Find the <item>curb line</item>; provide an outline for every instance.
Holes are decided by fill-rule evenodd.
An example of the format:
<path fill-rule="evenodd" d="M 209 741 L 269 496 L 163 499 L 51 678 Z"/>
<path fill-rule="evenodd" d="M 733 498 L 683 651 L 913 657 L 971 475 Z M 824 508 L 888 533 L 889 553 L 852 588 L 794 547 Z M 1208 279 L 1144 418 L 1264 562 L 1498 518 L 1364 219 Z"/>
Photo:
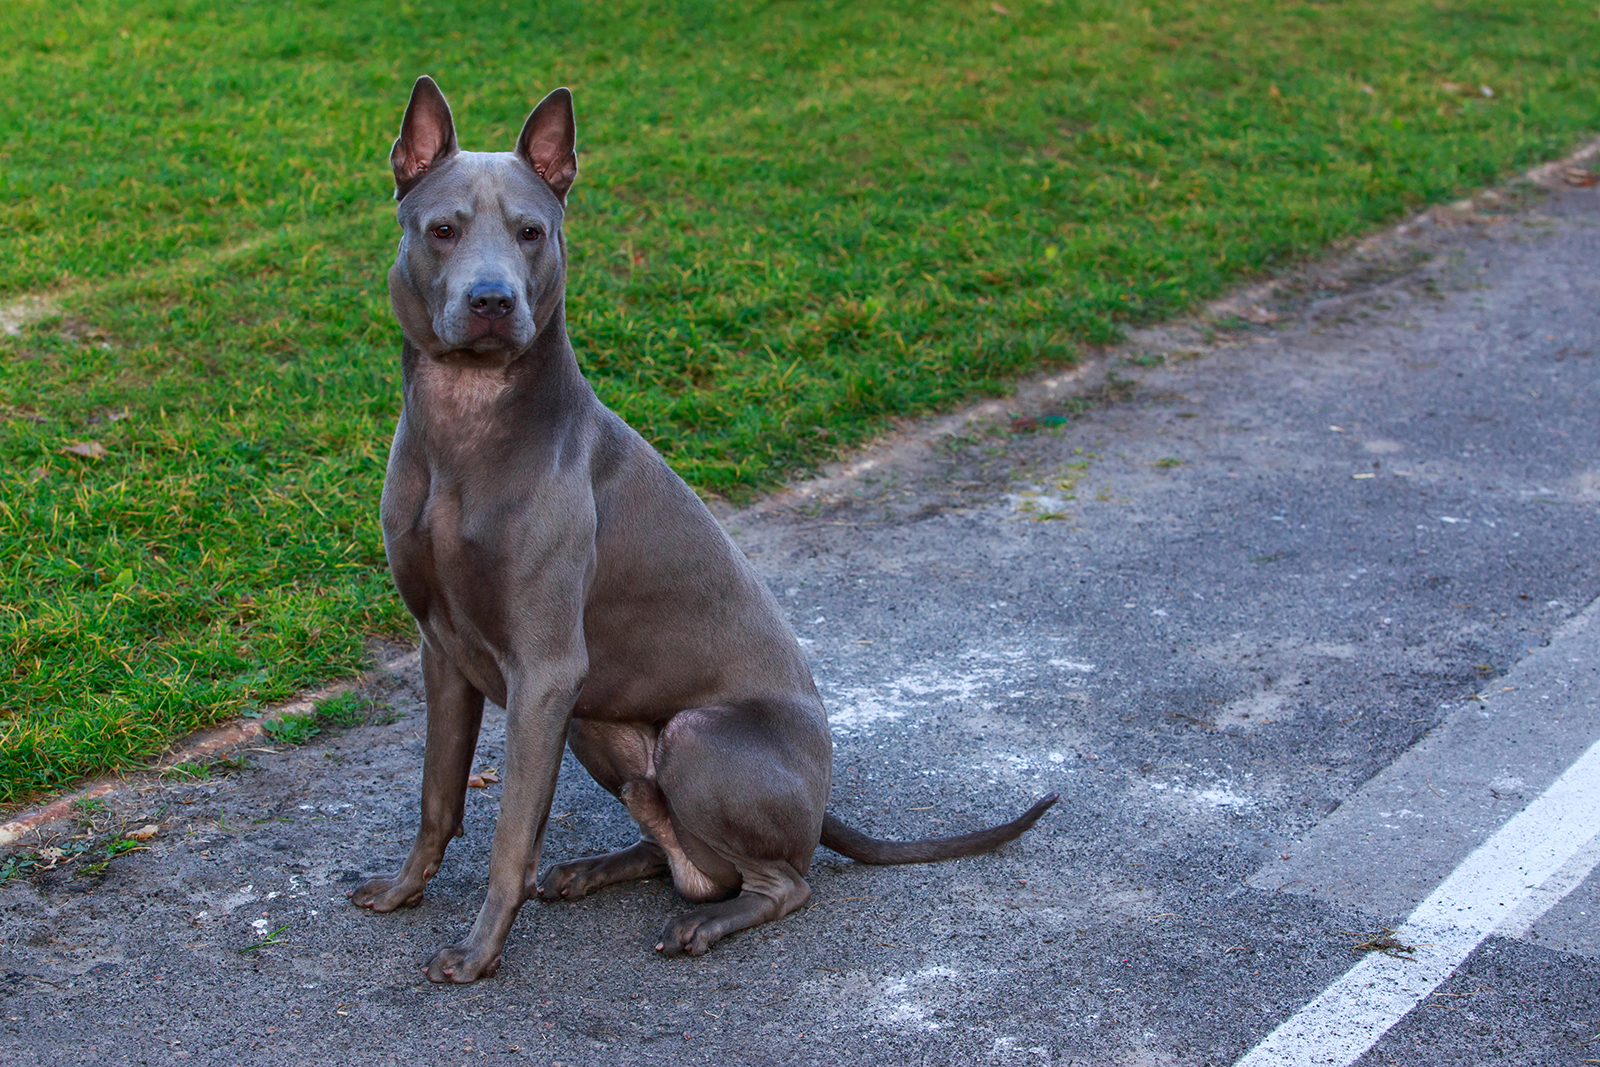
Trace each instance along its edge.
<path fill-rule="evenodd" d="M 399 673 L 419 658 L 419 651 L 413 650 L 392 659 L 367 672 L 339 683 L 310 691 L 287 702 L 268 709 L 257 719 L 245 719 L 190 734 L 152 764 L 140 769 L 101 776 L 82 788 L 22 814 L 0 825 L 0 849 L 12 845 L 28 834 L 48 824 L 68 817 L 79 803 L 108 795 L 135 777 L 158 775 L 174 766 L 208 756 L 260 738 L 265 734 L 264 724 L 311 711 L 321 701 L 359 687 L 375 675 Z"/>

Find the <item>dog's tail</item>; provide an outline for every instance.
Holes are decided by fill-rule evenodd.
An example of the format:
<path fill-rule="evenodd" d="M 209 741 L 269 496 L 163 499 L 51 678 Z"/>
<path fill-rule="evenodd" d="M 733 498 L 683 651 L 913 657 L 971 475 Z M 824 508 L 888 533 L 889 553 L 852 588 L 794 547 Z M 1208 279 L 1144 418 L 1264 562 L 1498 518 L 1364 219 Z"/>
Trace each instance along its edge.
<path fill-rule="evenodd" d="M 1018 837 L 1034 825 L 1043 814 L 1059 800 L 1059 794 L 1053 793 L 1038 801 L 1026 812 L 1015 820 L 983 830 L 957 836 L 905 842 L 896 842 L 873 838 L 849 827 L 831 815 L 824 815 L 820 844 L 857 862 L 884 865 L 932 862 L 988 852 Z"/>

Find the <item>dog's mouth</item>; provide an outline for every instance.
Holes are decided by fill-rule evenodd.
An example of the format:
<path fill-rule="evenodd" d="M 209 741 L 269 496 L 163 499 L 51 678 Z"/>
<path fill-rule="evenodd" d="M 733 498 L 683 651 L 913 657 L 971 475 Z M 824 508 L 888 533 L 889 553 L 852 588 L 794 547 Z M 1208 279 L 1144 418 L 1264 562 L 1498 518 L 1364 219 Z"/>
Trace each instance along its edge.
<path fill-rule="evenodd" d="M 491 347 L 513 343 L 518 340 L 515 321 L 509 317 L 495 320 L 485 320 L 479 319 L 472 321 L 467 332 L 469 342 L 476 344 L 485 344 Z"/>
<path fill-rule="evenodd" d="M 525 323 L 520 323 L 516 315 L 497 319 L 473 317 L 464 322 L 444 324 L 445 328 L 436 330 L 437 335 L 449 348 L 487 354 L 522 350 L 532 341 L 532 332 Z"/>

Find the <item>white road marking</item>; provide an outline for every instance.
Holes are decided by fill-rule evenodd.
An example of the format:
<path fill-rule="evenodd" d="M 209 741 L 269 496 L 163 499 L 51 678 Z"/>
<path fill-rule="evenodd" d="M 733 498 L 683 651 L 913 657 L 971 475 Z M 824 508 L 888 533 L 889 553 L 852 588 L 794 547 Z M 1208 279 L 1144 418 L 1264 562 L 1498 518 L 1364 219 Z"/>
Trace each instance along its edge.
<path fill-rule="evenodd" d="M 1393 937 L 1415 948 L 1415 960 L 1371 953 L 1237 1062 L 1237 1067 L 1345 1067 L 1366 1053 L 1383 1035 L 1444 981 L 1482 941 L 1494 933 L 1517 937 L 1584 879 L 1600 857 L 1600 742 L 1596 742 L 1544 792 L 1470 855 L 1411 914 Z"/>

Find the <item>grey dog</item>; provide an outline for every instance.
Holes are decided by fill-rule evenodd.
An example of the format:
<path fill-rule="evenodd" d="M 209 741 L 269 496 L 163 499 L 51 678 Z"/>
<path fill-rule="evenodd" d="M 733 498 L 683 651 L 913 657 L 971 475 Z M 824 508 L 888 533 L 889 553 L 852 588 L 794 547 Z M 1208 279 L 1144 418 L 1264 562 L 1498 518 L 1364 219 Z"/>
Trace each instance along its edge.
<path fill-rule="evenodd" d="M 564 320 L 566 196 L 577 174 L 572 94 L 558 88 L 533 109 L 511 154 L 459 151 L 449 106 L 430 77 L 414 86 L 391 156 L 403 236 L 388 282 L 402 331 L 403 401 L 380 504 L 386 551 L 399 593 L 419 624 L 427 722 L 419 830 L 409 856 L 395 876 L 373 878 L 350 894 L 355 903 L 382 912 L 419 902 L 452 837 L 461 834 L 466 790 L 486 697 L 506 709 L 505 771 L 485 901 L 467 938 L 439 950 L 424 967 L 431 981 L 469 982 L 496 973 L 509 929 L 526 899 L 574 900 L 612 883 L 670 873 L 675 888 L 696 907 L 668 921 L 655 948 L 668 955 L 698 955 L 730 933 L 780 918 L 808 902 L 807 872 L 818 843 L 868 864 L 924 862 L 987 851 L 1022 834 L 1057 798 L 1048 796 L 1011 823 L 959 837 L 900 843 L 871 839 L 826 814 L 833 750 L 825 710 L 798 644 L 770 592 L 697 497 L 642 438 L 599 401 L 579 370 Z M 560 863 L 536 879 L 563 744 L 639 823 L 641 840 L 623 851 Z"/>

